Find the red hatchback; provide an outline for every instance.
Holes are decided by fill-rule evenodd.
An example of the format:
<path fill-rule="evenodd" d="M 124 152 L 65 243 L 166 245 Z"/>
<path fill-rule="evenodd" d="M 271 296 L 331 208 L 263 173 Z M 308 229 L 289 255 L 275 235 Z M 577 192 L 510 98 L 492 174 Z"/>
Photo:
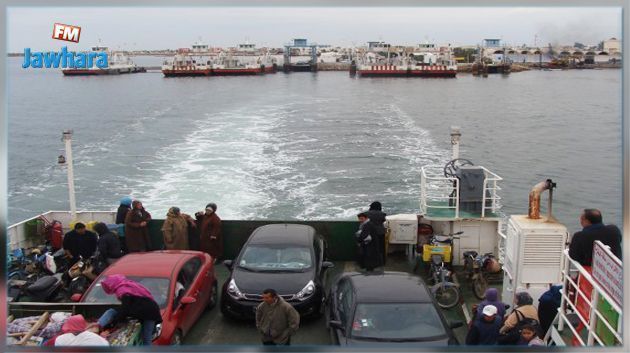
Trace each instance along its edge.
<path fill-rule="evenodd" d="M 151 293 L 160 308 L 163 321 L 157 328 L 154 338 L 153 343 L 158 345 L 181 344 L 183 337 L 187 334 L 204 310 L 213 308 L 217 301 L 217 282 L 214 271 L 213 260 L 208 254 L 196 251 L 178 251 L 170 250 L 128 254 L 107 268 L 104 272 L 100 274 L 81 298 L 81 303 L 117 303 L 116 296 L 108 295 L 102 290 L 101 282 L 107 275 L 121 274 L 144 285 Z"/>

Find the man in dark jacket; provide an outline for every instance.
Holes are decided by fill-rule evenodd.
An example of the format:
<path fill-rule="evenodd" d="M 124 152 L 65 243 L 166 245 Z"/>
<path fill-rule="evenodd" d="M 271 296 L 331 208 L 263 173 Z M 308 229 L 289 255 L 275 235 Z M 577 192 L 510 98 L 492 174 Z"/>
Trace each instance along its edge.
<path fill-rule="evenodd" d="M 381 256 L 377 249 L 377 245 L 373 235 L 375 229 L 365 213 L 363 212 L 357 215 L 360 223 L 359 229 L 355 234 L 355 238 L 357 242 L 358 250 L 357 262 L 360 268 L 364 268 L 368 271 L 372 271 L 381 265 Z"/>
<path fill-rule="evenodd" d="M 502 318 L 498 317 L 497 312 L 497 308 L 493 305 L 486 305 L 482 312 L 482 317 L 474 319 L 466 337 L 466 345 L 494 345 L 497 343 L 497 339 L 499 335 L 499 330 L 502 324 Z"/>
<path fill-rule="evenodd" d="M 93 232 L 87 230 L 85 224 L 78 222 L 75 225 L 73 230 L 65 234 L 63 242 L 63 247 L 66 252 L 66 254 L 72 258 L 72 264 L 76 263 L 79 259 L 80 255 L 84 259 L 90 258 L 96 250 L 97 246 L 97 235 Z"/>
<path fill-rule="evenodd" d="M 385 265 L 387 256 L 385 248 L 385 230 L 384 223 L 386 219 L 386 214 L 382 210 L 382 206 L 379 201 L 375 201 L 370 204 L 369 211 L 365 212 L 367 216 L 372 224 L 373 229 L 376 242 L 377 251 L 382 259 L 382 265 Z"/>
<path fill-rule="evenodd" d="M 557 311 L 561 304 L 561 291 L 562 285 L 553 285 L 549 290 L 542 294 L 539 300 L 538 309 L 537 307 L 540 324 L 541 333 L 546 333 L 552 323 L 558 312 Z"/>
<path fill-rule="evenodd" d="M 98 244 L 98 248 L 100 260 L 104 261 L 106 264 L 106 266 L 114 262 L 118 259 L 123 256 L 121 249 L 120 243 L 117 236 L 111 232 L 106 224 L 101 222 L 95 225 L 94 228 L 99 235 Z M 103 269 L 99 269 L 99 273 L 100 271 Z"/>
<path fill-rule="evenodd" d="M 256 309 L 256 327 L 262 336 L 262 341 L 263 345 L 290 345 L 291 336 L 295 334 L 299 326 L 300 320 L 299 314 L 293 306 L 280 297 L 274 289 L 265 289 L 262 296 L 263 302 L 260 303 Z"/>
<path fill-rule="evenodd" d="M 569 249 L 569 256 L 584 266 L 592 266 L 593 244 L 597 240 L 610 247 L 611 252 L 621 260 L 621 233 L 618 227 L 614 225 L 604 225 L 602 222 L 602 216 L 600 211 L 596 209 L 585 209 L 580 217 L 580 222 L 583 230 L 575 233 L 571 241 Z"/>

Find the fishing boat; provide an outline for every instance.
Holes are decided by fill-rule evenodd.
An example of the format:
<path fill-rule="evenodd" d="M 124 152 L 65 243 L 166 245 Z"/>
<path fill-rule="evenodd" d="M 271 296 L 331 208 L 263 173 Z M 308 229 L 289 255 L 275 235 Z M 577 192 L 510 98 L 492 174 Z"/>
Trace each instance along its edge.
<path fill-rule="evenodd" d="M 417 213 L 387 216 L 387 263 L 385 270 L 413 272 L 418 258 L 415 250 L 424 237 L 460 233 L 459 239 L 453 241 L 450 255 L 455 282 L 461 292 L 461 305 L 443 311 L 447 319 L 471 321 L 471 307 L 479 301 L 472 293 L 476 292 L 474 281 L 469 281 L 466 269 L 462 268 L 466 254 L 473 251 L 479 254 L 493 253 L 501 264 L 500 275 L 491 285 L 499 290 L 505 303 L 512 304 L 516 293 L 526 290 L 535 300 L 553 284 L 562 284 L 565 289 L 572 288 L 577 291 L 577 299 L 567 290 L 562 291 L 562 303 L 550 328 L 544 335 L 544 341 L 551 346 L 618 346 L 623 344 L 622 327 L 624 313 L 619 298 L 617 275 L 621 276 L 622 262 L 602 247 L 601 257 L 593 261 L 603 261 L 608 269 L 618 269 L 604 280 L 594 270 L 591 274 L 569 256 L 567 246 L 569 235 L 568 228 L 556 220 L 551 212 L 555 183 L 548 179 L 532 187 L 529 195 L 528 214 L 506 216 L 501 210 L 502 177 L 487 168 L 460 157 L 459 150 L 461 133 L 458 128 L 452 128 L 450 134 L 452 149 L 451 160 L 445 165 L 424 165 L 420 173 L 419 208 Z M 42 227 L 37 226 L 41 218 L 58 221 L 67 232 L 72 223 L 79 221 L 89 225 L 95 222 L 115 223 L 116 211 L 72 211 L 50 211 L 10 226 L 7 231 L 9 250 L 27 248 L 43 240 Z M 307 221 L 298 222 L 312 226 L 327 242 L 327 259 L 334 262 L 329 278 L 339 273 L 358 270 L 355 262 L 356 242 L 353 235 L 357 227 L 356 221 Z M 249 325 L 222 319 L 217 309 L 203 315 L 184 340 L 185 344 L 260 344 Z M 254 229 L 267 224 L 288 222 L 263 220 L 225 220 L 222 224 L 225 259 L 232 259 L 236 257 Z M 323 323 L 320 319 L 302 327 L 292 342 L 300 344 L 331 344 Z M 163 236 L 161 230 L 163 220 L 153 219 L 148 224 L 153 250 L 162 248 Z M 229 270 L 217 265 L 217 277 L 222 284 L 229 278 Z M 29 305 L 13 304 L 9 307 L 10 314 L 20 315 Z M 575 282 L 574 277 L 577 272 L 592 289 L 584 293 L 584 286 Z M 541 201 L 548 194 L 547 215 L 540 214 Z M 454 330 L 460 342 L 464 342 L 466 327 Z M 208 330 L 208 325 L 222 325 L 221 329 Z M 71 207 L 76 204 L 71 193 Z M 431 233 L 425 232 L 430 227 Z"/>
<path fill-rule="evenodd" d="M 120 51 L 111 51 L 106 47 L 96 46 L 91 48 L 92 52 L 108 52 L 108 66 L 105 68 L 99 68 L 95 65 L 89 68 L 73 68 L 63 69 L 62 73 L 66 76 L 104 75 L 109 75 L 135 73 L 146 72 L 146 68 L 137 66 L 126 54 Z"/>
<path fill-rule="evenodd" d="M 211 73 L 211 61 L 205 59 L 201 56 L 193 56 L 189 48 L 180 48 L 172 59 L 164 61 L 162 68 L 162 72 L 165 77 L 175 77 L 198 76 L 209 76 Z"/>

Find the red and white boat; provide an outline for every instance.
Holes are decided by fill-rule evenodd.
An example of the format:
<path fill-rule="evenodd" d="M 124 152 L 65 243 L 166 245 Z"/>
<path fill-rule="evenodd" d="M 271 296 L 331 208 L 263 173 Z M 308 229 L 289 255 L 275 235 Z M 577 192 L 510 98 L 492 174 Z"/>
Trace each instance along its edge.
<path fill-rule="evenodd" d="M 211 73 L 211 62 L 200 56 L 198 57 L 193 57 L 190 53 L 190 49 L 186 48 L 180 48 L 175 56 L 169 62 L 168 60 L 163 63 L 162 72 L 165 77 L 174 77 L 197 76 L 209 76 Z"/>
<path fill-rule="evenodd" d="M 433 44 L 420 44 L 411 51 L 405 50 L 396 52 L 392 51 L 389 45 L 384 46 L 386 52 L 373 50 L 369 51 L 362 56 L 357 64 L 356 71 L 361 77 L 455 77 L 457 72 L 457 66 L 454 60 L 450 47 L 437 47 Z"/>

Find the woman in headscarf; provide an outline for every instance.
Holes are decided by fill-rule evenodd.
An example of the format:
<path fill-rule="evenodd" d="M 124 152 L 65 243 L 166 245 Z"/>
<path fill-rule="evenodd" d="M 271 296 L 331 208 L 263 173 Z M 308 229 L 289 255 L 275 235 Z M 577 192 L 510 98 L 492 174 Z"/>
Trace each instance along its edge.
<path fill-rule="evenodd" d="M 132 198 L 128 196 L 124 196 L 120 201 L 119 207 L 117 211 L 116 219 L 116 223 L 118 226 L 117 232 L 118 234 L 118 239 L 120 243 L 123 254 L 126 254 L 128 251 L 126 244 L 125 238 L 125 221 L 127 213 L 131 210 Z"/>
<path fill-rule="evenodd" d="M 533 305 L 533 298 L 526 292 L 520 292 L 515 294 L 515 306 L 513 310 L 507 317 L 500 331 L 502 334 L 507 332 L 517 326 L 518 323 L 523 319 L 533 319 L 539 321 L 537 310 Z"/>
<path fill-rule="evenodd" d="M 120 204 L 117 211 L 116 222 L 116 224 L 122 224 L 125 222 L 125 218 L 129 210 L 131 210 L 132 201 L 131 197 L 127 196 L 125 196 L 120 200 Z"/>
<path fill-rule="evenodd" d="M 148 229 L 148 223 L 151 219 L 151 215 L 145 210 L 141 202 L 135 199 L 132 203 L 132 209 L 127 214 L 125 220 L 125 234 L 126 244 L 129 252 L 142 252 L 151 250 L 151 244 Z"/>
<path fill-rule="evenodd" d="M 179 207 L 171 207 L 168 211 L 167 216 L 163 224 L 162 229 L 164 240 L 164 245 L 167 250 L 189 250 L 188 233 L 188 225 L 194 225 L 194 220 L 188 215 L 180 212 Z"/>
<path fill-rule="evenodd" d="M 196 215 L 200 236 L 200 250 L 205 252 L 211 255 L 215 261 L 223 255 L 223 242 L 221 234 L 221 219 L 216 215 L 217 205 L 213 203 L 206 204 L 205 213 L 197 212 Z"/>
<path fill-rule="evenodd" d="M 119 321 L 128 317 L 136 319 L 142 322 L 142 331 L 143 345 L 151 345 L 153 332 L 156 324 L 162 322 L 160 309 L 149 290 L 142 285 L 121 275 L 110 275 L 101 282 L 102 289 L 106 294 L 115 295 L 122 305 L 117 309 L 110 308 L 98 319 L 98 325 L 101 330 L 111 324 Z"/>
<path fill-rule="evenodd" d="M 485 299 L 477 305 L 477 312 L 476 317 L 482 317 L 483 308 L 487 305 L 494 305 L 497 309 L 497 317 L 503 320 L 506 311 L 505 304 L 498 299 L 498 290 L 495 288 L 488 288 L 485 293 Z"/>

